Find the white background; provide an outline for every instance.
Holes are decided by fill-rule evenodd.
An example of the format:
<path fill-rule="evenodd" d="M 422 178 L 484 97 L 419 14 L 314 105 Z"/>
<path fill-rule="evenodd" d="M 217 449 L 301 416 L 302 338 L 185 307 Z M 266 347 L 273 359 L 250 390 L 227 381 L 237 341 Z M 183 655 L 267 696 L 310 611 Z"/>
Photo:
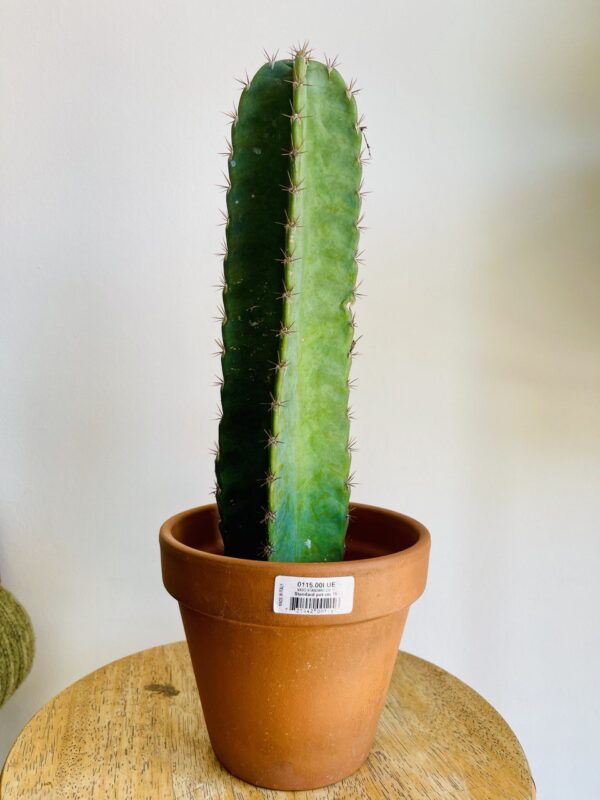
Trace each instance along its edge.
<path fill-rule="evenodd" d="M 227 111 L 240 89 L 233 79 L 261 65 L 261 47 L 285 50 L 306 37 L 319 52 L 340 53 L 345 77 L 358 77 L 374 161 L 368 168 L 365 297 L 358 308 L 362 355 L 356 362 L 357 499 L 407 512 L 429 525 L 433 540 L 429 587 L 412 612 L 402 646 L 452 671 L 483 694 L 509 721 L 525 747 L 542 800 L 599 798 L 600 508 L 600 6 L 594 2 L 348 2 L 95 2 L 15 0 L 1 3 L 1 85 L 2 355 L 0 561 L 2 581 L 29 608 L 37 633 L 37 657 L 30 678 L 0 711 L 0 761 L 27 718 L 47 699 L 84 673 L 128 652 L 183 637 L 177 607 L 161 586 L 157 526 L 172 513 L 209 500 L 217 391 L 213 386 L 218 272 L 220 177 Z"/>

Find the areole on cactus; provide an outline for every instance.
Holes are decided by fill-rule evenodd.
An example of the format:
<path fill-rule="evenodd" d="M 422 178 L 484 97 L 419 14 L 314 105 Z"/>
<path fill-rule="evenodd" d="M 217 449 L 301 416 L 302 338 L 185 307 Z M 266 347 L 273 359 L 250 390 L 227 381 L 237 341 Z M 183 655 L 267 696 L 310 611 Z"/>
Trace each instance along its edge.
<path fill-rule="evenodd" d="M 232 112 L 232 134 L 228 157 L 226 236 L 223 279 L 222 338 L 219 344 L 223 373 L 220 383 L 222 411 L 216 455 L 216 495 L 226 556 L 282 561 L 335 561 L 343 559 L 351 479 L 348 396 L 350 364 L 356 341 L 352 305 L 355 301 L 362 192 L 362 130 L 357 115 L 354 84 L 346 85 L 332 61 L 317 62 L 304 44 L 287 60 L 269 59 L 245 85 L 236 111 Z"/>

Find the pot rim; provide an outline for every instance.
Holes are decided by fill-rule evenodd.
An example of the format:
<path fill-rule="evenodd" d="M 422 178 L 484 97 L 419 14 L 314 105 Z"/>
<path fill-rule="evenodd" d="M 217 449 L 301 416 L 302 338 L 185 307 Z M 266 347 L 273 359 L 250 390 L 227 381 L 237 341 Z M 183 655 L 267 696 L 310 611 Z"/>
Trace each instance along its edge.
<path fill-rule="evenodd" d="M 368 555 L 343 561 L 309 562 L 262 561 L 238 558 L 194 547 L 194 539 L 187 545 L 177 539 L 195 524 L 215 526 L 217 507 L 212 503 L 179 513 L 162 524 L 159 536 L 163 581 L 167 590 L 183 606 L 216 619 L 249 624 L 281 627 L 334 626 L 350 624 L 401 612 L 419 597 L 425 588 L 430 542 L 429 532 L 421 523 L 402 514 L 374 506 L 352 503 L 349 508 L 357 510 L 355 525 L 359 532 L 381 525 L 383 536 L 392 552 L 382 555 Z M 304 578 L 355 577 L 354 606 L 349 613 L 326 615 L 309 615 L 281 613 L 274 609 L 275 580 L 277 576 Z M 410 535 L 394 537 L 396 529 Z M 359 537 L 354 541 L 359 544 L 364 538 Z"/>
<path fill-rule="evenodd" d="M 203 504 L 183 511 L 170 517 L 160 526 L 159 540 L 184 556 L 204 559 L 223 565 L 236 565 L 262 569 L 271 573 L 277 568 L 288 571 L 297 567 L 318 569 L 327 568 L 337 565 L 351 566 L 354 570 L 382 565 L 399 558 L 405 560 L 424 555 L 430 551 L 430 533 L 424 525 L 412 517 L 383 507 L 364 503 L 350 502 L 349 509 L 359 509 L 369 512 L 383 512 L 396 518 L 415 531 L 418 538 L 412 545 L 385 555 L 375 556 L 351 560 L 302 562 L 278 561 L 241 558 L 211 552 L 184 544 L 175 537 L 173 530 L 178 523 L 199 513 L 216 509 L 216 503 Z"/>

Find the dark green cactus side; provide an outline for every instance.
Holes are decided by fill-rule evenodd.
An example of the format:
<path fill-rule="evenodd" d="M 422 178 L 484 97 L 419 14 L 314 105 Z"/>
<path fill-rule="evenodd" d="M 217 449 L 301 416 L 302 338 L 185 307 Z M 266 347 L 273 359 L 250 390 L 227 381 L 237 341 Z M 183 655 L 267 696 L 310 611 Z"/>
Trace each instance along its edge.
<path fill-rule="evenodd" d="M 335 561 L 343 558 L 348 517 L 350 454 L 348 406 L 350 364 L 355 342 L 352 306 L 355 299 L 361 197 L 362 137 L 352 85 L 346 85 L 332 63 L 312 60 L 306 46 L 297 49 L 292 60 L 268 61 L 244 88 L 237 111 L 232 114 L 232 140 L 228 163 L 227 217 L 223 288 L 221 417 L 216 462 L 216 494 L 226 555 L 282 561 Z"/>

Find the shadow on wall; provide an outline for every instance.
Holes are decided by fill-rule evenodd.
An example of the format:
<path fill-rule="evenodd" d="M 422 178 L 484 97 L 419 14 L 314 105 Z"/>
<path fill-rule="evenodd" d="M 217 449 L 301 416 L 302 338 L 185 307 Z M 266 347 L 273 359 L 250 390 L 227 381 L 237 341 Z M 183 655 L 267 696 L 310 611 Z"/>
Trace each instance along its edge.
<path fill-rule="evenodd" d="M 599 405 L 600 367 L 600 83 L 597 66 L 600 41 L 597 12 L 563 8 L 561 12 L 536 21 L 545 35 L 523 40 L 504 70 L 502 99 L 495 120 L 499 132 L 500 158 L 505 173 L 501 191 L 482 207 L 478 223 L 479 253 L 474 302 L 473 334 L 479 341 L 474 368 L 485 389 L 481 422 L 496 429 L 494 434 L 547 454 L 600 452 Z"/>
<path fill-rule="evenodd" d="M 494 436 L 519 441 L 520 445 L 555 454 L 572 451 L 600 454 L 600 220 L 600 163 L 595 170 L 561 176 L 510 198 L 510 203 L 493 214 L 494 223 L 484 233 L 486 250 L 482 256 L 474 306 L 477 317 L 473 324 L 479 343 L 475 367 L 483 387 L 480 425 L 494 430 Z"/>
<path fill-rule="evenodd" d="M 504 686 L 503 696 L 490 697 L 527 737 L 527 727 L 538 725 L 538 757 L 559 761 L 562 703 L 548 701 L 566 665 L 555 657 L 558 627 L 572 658 L 582 665 L 581 686 L 591 681 L 584 648 L 594 643 L 563 629 L 567 617 L 592 598 L 592 567 L 600 558 L 598 539 L 600 446 L 600 150 L 597 132 L 600 127 L 600 83 L 597 72 L 597 33 L 570 40 L 538 43 L 514 61 L 503 79 L 511 89 L 497 114 L 499 179 L 496 187 L 488 187 L 475 217 L 476 260 L 470 292 L 468 329 L 471 366 L 464 418 L 467 486 L 465 556 L 460 578 L 469 588 L 461 612 L 465 629 L 473 632 L 465 643 L 474 674 L 486 676 L 482 691 Z M 530 719 L 524 711 L 529 701 L 532 708 L 545 709 L 548 719 Z M 573 718 L 585 729 L 591 711 L 572 708 Z M 579 548 L 565 548 L 565 536 L 576 532 Z M 477 606 L 467 601 L 468 596 L 479 598 Z"/>

